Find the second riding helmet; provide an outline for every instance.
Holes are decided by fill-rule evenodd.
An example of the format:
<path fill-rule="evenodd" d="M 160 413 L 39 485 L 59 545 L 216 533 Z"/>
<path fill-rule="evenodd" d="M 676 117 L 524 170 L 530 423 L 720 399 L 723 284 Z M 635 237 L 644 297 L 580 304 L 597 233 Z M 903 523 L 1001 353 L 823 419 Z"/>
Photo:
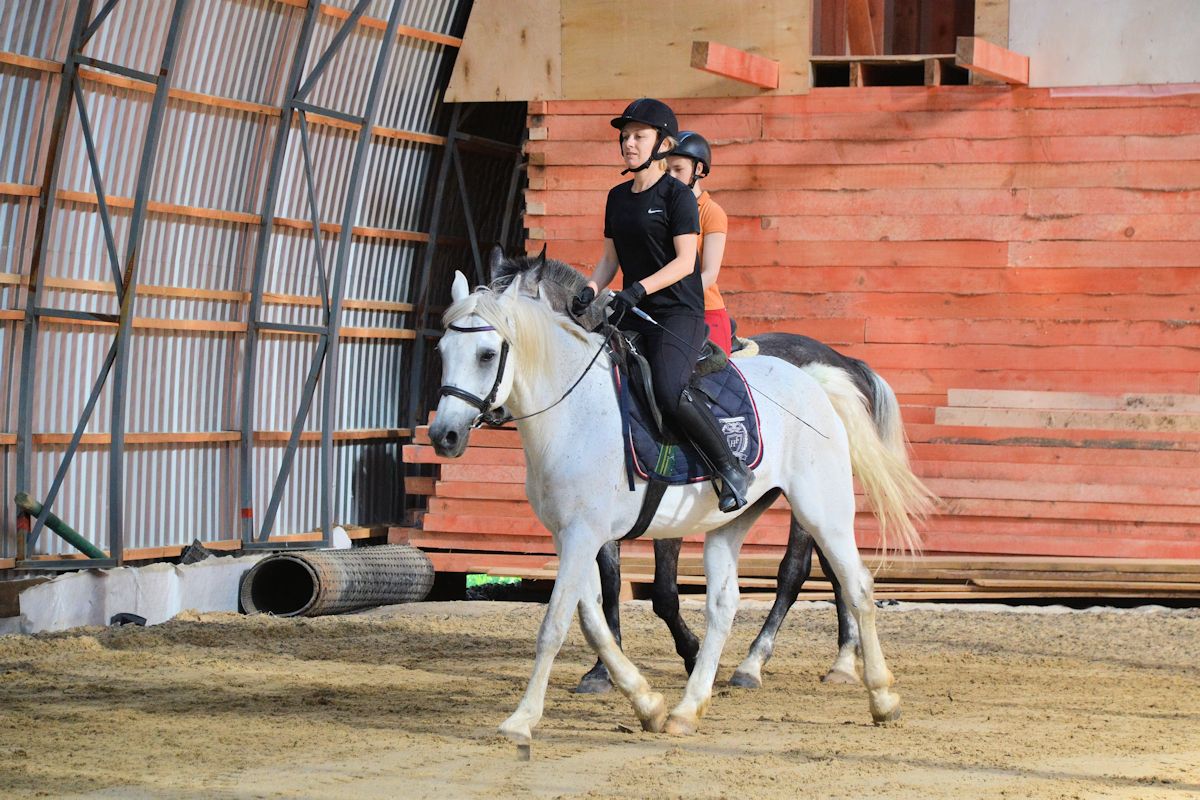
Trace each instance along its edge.
<path fill-rule="evenodd" d="M 655 129 L 658 135 L 650 157 L 639 167 L 623 170 L 622 174 L 641 171 L 647 168 L 652 162 L 666 157 L 669 153 L 658 153 L 664 139 L 668 137 L 678 138 L 679 134 L 677 119 L 670 107 L 661 101 L 651 98 L 639 98 L 629 104 L 621 115 L 611 120 L 610 124 L 619 131 L 629 123 L 634 122 L 643 124 Z"/>
<path fill-rule="evenodd" d="M 690 157 L 701 169 L 697 169 L 695 178 L 706 178 L 711 169 L 712 158 L 710 145 L 703 136 L 693 131 L 680 131 L 676 147 L 672 150 L 671 155 Z"/>

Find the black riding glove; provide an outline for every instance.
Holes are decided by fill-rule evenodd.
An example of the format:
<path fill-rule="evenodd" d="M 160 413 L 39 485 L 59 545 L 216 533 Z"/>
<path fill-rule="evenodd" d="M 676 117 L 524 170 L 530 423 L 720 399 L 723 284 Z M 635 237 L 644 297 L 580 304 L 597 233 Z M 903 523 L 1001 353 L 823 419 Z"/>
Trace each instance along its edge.
<path fill-rule="evenodd" d="M 583 315 L 587 310 L 595 298 L 596 294 L 595 290 L 589 285 L 585 285 L 570 302 L 570 309 L 572 316 L 577 318 Z"/>
<path fill-rule="evenodd" d="M 640 282 L 635 282 L 628 287 L 613 295 L 610 301 L 608 318 L 609 324 L 618 325 L 623 320 L 627 313 L 645 298 L 647 293 Z"/>

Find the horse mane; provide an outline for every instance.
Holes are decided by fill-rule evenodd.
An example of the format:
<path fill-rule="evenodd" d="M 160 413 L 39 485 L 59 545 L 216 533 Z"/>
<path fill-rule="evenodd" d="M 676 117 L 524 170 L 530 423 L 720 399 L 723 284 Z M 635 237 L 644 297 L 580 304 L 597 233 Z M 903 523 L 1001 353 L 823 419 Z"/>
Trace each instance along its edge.
<path fill-rule="evenodd" d="M 586 284 L 586 277 L 564 262 L 539 256 L 526 256 L 510 259 L 506 258 L 495 267 L 490 288 L 501 293 L 518 281 L 526 292 L 534 293 L 537 289 L 553 310 L 560 314 L 566 314 L 569 302 Z"/>

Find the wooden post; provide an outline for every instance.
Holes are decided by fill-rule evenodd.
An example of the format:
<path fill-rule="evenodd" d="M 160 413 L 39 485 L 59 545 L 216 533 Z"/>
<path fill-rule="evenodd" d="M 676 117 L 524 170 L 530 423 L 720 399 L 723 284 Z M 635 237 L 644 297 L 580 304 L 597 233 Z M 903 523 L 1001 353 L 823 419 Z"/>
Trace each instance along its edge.
<path fill-rule="evenodd" d="M 693 41 L 691 66 L 697 69 L 766 89 L 777 89 L 779 85 L 779 62 L 715 42 L 703 41 Z"/>
<path fill-rule="evenodd" d="M 977 37 L 958 37 L 956 49 L 956 64 L 972 72 L 1017 85 L 1027 85 L 1029 77 L 1029 61 L 1027 57 L 998 46 Z"/>

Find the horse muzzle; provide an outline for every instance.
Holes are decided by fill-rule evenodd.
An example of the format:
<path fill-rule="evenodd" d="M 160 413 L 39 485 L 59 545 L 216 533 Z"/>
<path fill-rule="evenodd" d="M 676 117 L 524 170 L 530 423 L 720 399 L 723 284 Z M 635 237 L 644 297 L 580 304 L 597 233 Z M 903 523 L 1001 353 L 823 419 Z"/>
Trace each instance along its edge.
<path fill-rule="evenodd" d="M 456 458 L 462 455 L 468 445 L 471 428 L 467 426 L 458 426 L 435 419 L 429 429 L 429 436 L 435 452 L 442 457 Z"/>

